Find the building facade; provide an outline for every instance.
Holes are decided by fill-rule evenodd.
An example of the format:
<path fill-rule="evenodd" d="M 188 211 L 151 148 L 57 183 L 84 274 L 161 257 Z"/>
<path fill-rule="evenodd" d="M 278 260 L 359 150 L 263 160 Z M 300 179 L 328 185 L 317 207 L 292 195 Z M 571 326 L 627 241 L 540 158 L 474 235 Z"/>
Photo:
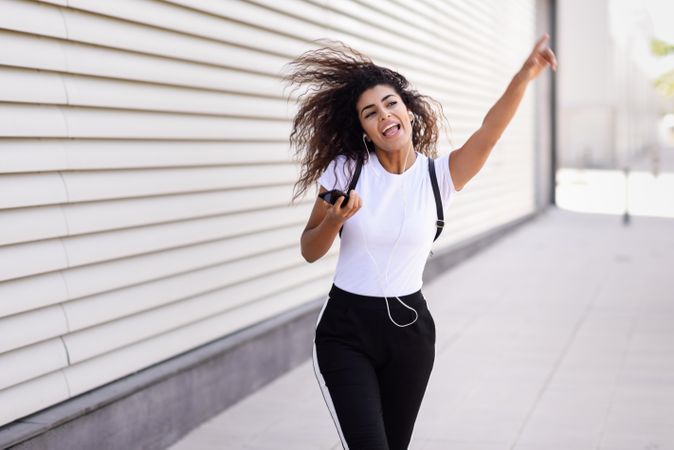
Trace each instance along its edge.
<path fill-rule="evenodd" d="M 560 148 L 560 167 L 581 168 L 624 168 L 635 158 L 653 150 L 658 141 L 657 122 L 661 102 L 647 76 L 638 64 L 636 53 L 649 45 L 648 19 L 644 9 L 636 3 L 617 0 L 604 0 L 592 2 L 570 0 L 559 3 L 559 28 L 570 32 L 559 34 L 559 50 L 560 68 L 558 78 L 559 82 Z"/>
<path fill-rule="evenodd" d="M 54 428 L 85 436 L 105 422 L 105 409 L 121 401 L 120 386 L 135 386 L 126 397 L 147 400 L 125 404 L 127 439 L 142 439 L 150 428 L 134 407 L 167 396 L 168 377 L 221 355 L 223 365 L 186 375 L 191 382 L 168 388 L 176 400 L 155 409 L 165 444 L 238 397 L 222 390 L 246 394 L 310 355 L 312 317 L 330 286 L 339 242 L 321 260 L 308 265 L 299 254 L 299 239 L 315 198 L 315 190 L 294 205 L 289 204 L 298 171 L 287 143 L 295 102 L 281 82 L 285 64 L 324 38 L 340 40 L 404 74 L 420 92 L 441 101 L 449 124 L 438 149 L 441 156 L 460 146 L 474 132 L 530 51 L 537 34 L 547 29 L 549 2 L 524 0 L 474 2 L 431 0 L 283 0 L 212 1 L 194 0 L 67 0 L 55 1 L 0 0 L 0 330 L 0 444 L 24 445 L 44 439 L 57 439 Z M 543 87 L 529 88 L 517 114 L 484 167 L 447 212 L 447 225 L 434 250 L 439 257 L 535 214 L 546 202 L 541 186 L 550 180 L 548 135 L 536 131 L 549 126 Z M 182 403 L 185 417 L 179 427 L 167 419 Z M 290 327 L 292 310 L 304 312 L 302 327 Z M 237 340 L 215 350 L 213 346 L 234 335 Z M 185 413 L 187 397 L 201 400 Z M 227 380 L 227 386 L 208 385 L 214 379 Z M 191 364 L 165 369 L 189 357 Z M 164 376 L 146 381 L 151 370 Z M 56 416 L 30 416 L 56 410 Z M 235 362 L 225 360 L 240 350 Z M 260 338 L 262 323 L 268 340 Z M 257 347 L 241 350 L 255 340 Z"/>

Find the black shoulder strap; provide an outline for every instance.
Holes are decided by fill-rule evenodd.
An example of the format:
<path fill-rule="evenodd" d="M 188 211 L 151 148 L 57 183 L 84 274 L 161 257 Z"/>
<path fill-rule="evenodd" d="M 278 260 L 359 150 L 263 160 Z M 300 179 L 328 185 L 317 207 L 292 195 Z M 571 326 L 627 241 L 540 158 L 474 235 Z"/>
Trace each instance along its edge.
<path fill-rule="evenodd" d="M 436 224 L 437 230 L 433 242 L 439 238 L 444 226 L 444 216 L 442 204 L 436 174 L 435 172 L 434 159 L 428 157 L 429 163 L 429 169 L 433 192 L 436 205 L 437 219 Z M 349 186 L 348 192 L 356 187 L 360 174 L 362 166 L 362 162 L 358 161 L 356 167 L 354 175 Z M 339 236 L 341 237 L 343 226 L 339 230 Z"/>
<path fill-rule="evenodd" d="M 433 242 L 438 239 L 443 229 L 444 225 L 444 217 L 442 203 L 439 190 L 435 169 L 434 158 L 428 157 L 429 165 L 429 169 L 435 201 L 436 205 L 437 217 L 436 225 L 437 229 Z"/>
<path fill-rule="evenodd" d="M 359 160 L 357 160 L 355 171 L 346 193 L 348 194 L 353 188 L 354 190 L 356 186 L 361 172 L 362 166 L 362 162 Z M 341 239 L 341 237 L 343 226 L 342 226 L 339 231 L 339 235 Z"/>

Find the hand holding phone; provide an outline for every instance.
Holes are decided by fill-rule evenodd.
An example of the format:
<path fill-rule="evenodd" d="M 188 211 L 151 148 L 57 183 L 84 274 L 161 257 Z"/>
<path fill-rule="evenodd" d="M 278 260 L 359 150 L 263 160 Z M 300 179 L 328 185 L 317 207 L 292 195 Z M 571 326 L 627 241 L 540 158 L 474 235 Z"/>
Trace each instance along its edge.
<path fill-rule="evenodd" d="M 337 189 L 333 190 L 324 192 L 320 194 L 319 193 L 319 197 L 330 204 L 334 205 L 337 200 L 341 195 L 345 197 L 342 202 L 341 208 L 345 208 L 349 199 L 349 195 Z"/>

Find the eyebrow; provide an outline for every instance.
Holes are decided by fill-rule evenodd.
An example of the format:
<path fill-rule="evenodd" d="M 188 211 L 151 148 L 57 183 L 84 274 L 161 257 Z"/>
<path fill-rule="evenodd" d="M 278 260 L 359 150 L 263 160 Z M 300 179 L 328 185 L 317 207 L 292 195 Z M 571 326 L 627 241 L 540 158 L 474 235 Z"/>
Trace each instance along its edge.
<path fill-rule="evenodd" d="M 361 109 L 361 115 L 366 109 L 376 106 L 373 104 L 371 104 L 366 106 Z M 388 94 L 381 99 L 382 102 L 386 100 L 388 98 L 392 96 L 395 96 L 395 94 Z"/>

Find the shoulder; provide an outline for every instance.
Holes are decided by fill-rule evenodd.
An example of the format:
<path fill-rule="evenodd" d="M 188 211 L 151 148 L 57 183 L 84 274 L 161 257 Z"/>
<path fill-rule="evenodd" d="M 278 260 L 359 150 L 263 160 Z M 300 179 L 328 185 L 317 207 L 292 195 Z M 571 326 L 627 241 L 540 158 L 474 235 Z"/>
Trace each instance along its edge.
<path fill-rule="evenodd" d="M 447 163 L 448 161 L 449 154 L 444 154 L 440 156 L 439 156 L 436 158 L 434 158 L 434 162 L 436 166 L 436 168 L 439 168 L 442 162 L 443 162 Z"/>
<path fill-rule="evenodd" d="M 436 174 L 440 177 L 444 179 L 450 176 L 449 171 L 449 160 L 450 152 L 437 157 L 433 160 Z"/>
<path fill-rule="evenodd" d="M 421 162 L 425 172 L 429 172 L 431 164 L 433 165 L 437 176 L 441 176 L 440 172 L 443 170 L 443 160 L 445 165 L 447 164 L 447 155 L 439 156 L 435 158 L 421 153 L 417 156 L 423 160 Z"/>
<path fill-rule="evenodd" d="M 331 163 L 332 164 L 340 168 L 345 166 L 346 165 L 347 165 L 350 160 L 347 156 L 342 154 L 338 154 L 333 160 Z"/>
<path fill-rule="evenodd" d="M 356 161 L 342 154 L 339 154 L 331 161 L 326 169 L 326 173 L 328 171 L 337 172 L 338 176 L 342 175 L 346 177 L 354 171 L 356 165 Z"/>
<path fill-rule="evenodd" d="M 449 152 L 440 156 L 434 160 L 436 174 L 438 179 L 438 183 L 443 194 L 443 197 L 450 201 L 453 199 L 458 192 L 456 189 L 450 172 L 449 163 L 450 156 L 452 152 Z"/>
<path fill-rule="evenodd" d="M 355 165 L 355 161 L 342 154 L 337 154 L 324 170 L 318 181 L 325 188 L 329 190 L 337 188 L 336 189 L 344 190 L 344 186 L 349 179 Z"/>
<path fill-rule="evenodd" d="M 354 161 L 347 157 L 346 155 L 342 154 L 337 154 L 329 164 L 327 168 L 337 167 L 338 168 L 343 168 L 343 167 L 352 165 Z"/>

